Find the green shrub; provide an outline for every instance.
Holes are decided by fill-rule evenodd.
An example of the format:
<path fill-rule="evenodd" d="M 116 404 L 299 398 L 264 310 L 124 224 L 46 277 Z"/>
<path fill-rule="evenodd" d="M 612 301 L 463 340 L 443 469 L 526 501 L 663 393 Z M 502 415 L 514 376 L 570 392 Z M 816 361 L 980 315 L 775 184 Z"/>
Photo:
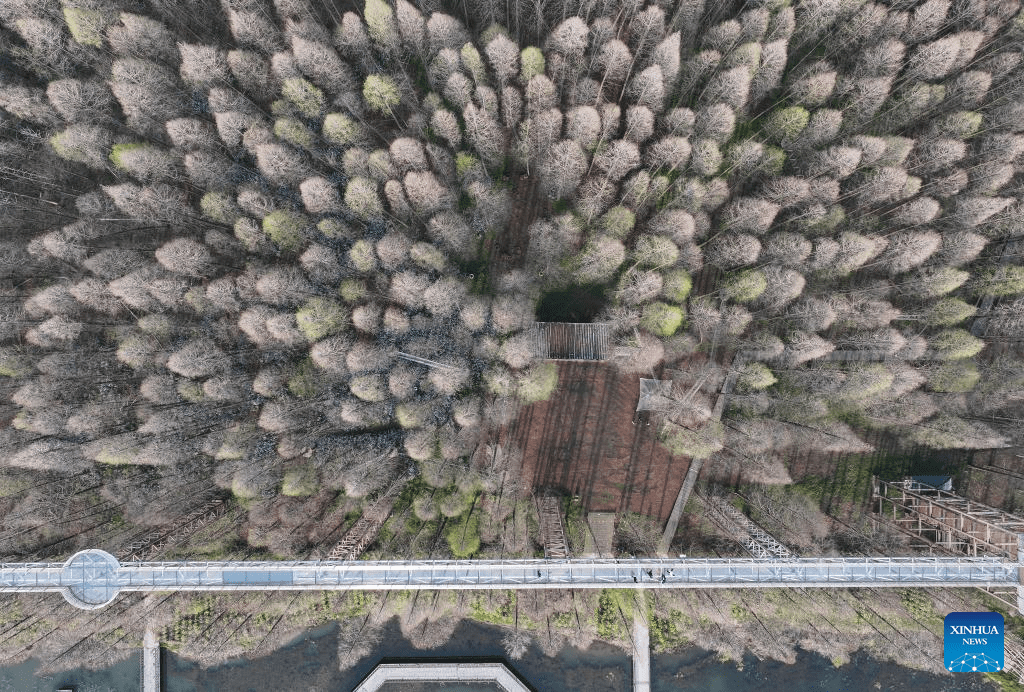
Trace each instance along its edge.
<path fill-rule="evenodd" d="M 236 460 L 244 457 L 252 444 L 257 435 L 254 427 L 249 425 L 236 425 L 228 429 L 220 446 L 213 458 L 219 460 Z"/>
<path fill-rule="evenodd" d="M 517 593 L 513 590 L 508 590 L 504 592 L 487 591 L 476 597 L 470 604 L 470 617 L 483 622 L 500 625 L 512 625 L 516 622 L 517 612 Z M 485 600 L 490 603 L 500 599 L 496 608 L 489 609 L 485 607 Z"/>
<path fill-rule="evenodd" d="M 674 303 L 683 304 L 692 289 L 692 280 L 688 272 L 682 269 L 677 269 L 668 271 L 663 274 L 663 280 L 662 295 L 668 300 Z"/>
<path fill-rule="evenodd" d="M 300 78 L 285 79 L 282 85 L 282 95 L 303 115 L 308 118 L 316 118 L 322 113 L 326 106 L 326 99 L 322 91 L 304 79 Z"/>
<path fill-rule="evenodd" d="M 944 136 L 962 140 L 969 139 L 978 133 L 981 127 L 983 118 L 981 113 L 970 111 L 957 111 L 938 118 L 934 128 Z"/>
<path fill-rule="evenodd" d="M 546 400 L 554 393 L 558 382 L 558 369 L 556 363 L 548 361 L 536 364 L 526 371 L 519 380 L 517 390 L 518 397 L 528 403 L 533 403 Z"/>
<path fill-rule="evenodd" d="M 767 289 L 767 281 L 762 271 L 754 269 L 738 272 L 726 277 L 721 284 L 721 292 L 728 298 L 737 302 L 749 302 L 760 296 Z"/>
<path fill-rule="evenodd" d="M 292 395 L 298 398 L 308 399 L 317 396 L 322 392 L 324 384 L 321 370 L 308 358 L 302 361 L 294 375 L 290 377 L 287 383 L 287 388 Z"/>
<path fill-rule="evenodd" d="M 240 212 L 235 202 L 229 195 L 219 192 L 208 192 L 200 199 L 200 207 L 205 217 L 217 222 L 233 226 L 240 216 Z"/>
<path fill-rule="evenodd" d="M 424 403 L 412 402 L 405 402 L 398 404 L 395 408 L 395 413 L 396 419 L 401 427 L 407 429 L 413 429 L 422 427 L 427 423 L 430 418 L 430 409 L 428 405 Z"/>
<path fill-rule="evenodd" d="M 126 153 L 139 150 L 149 149 L 156 149 L 152 146 L 144 143 L 122 143 L 113 145 L 109 158 L 114 165 L 122 171 L 126 171 L 127 168 L 122 161 L 122 156 Z"/>
<path fill-rule="evenodd" d="M 113 436 L 97 442 L 97 447 L 88 455 L 94 462 L 110 465 L 124 465 L 134 463 L 141 451 L 141 447 L 131 441 L 120 436 Z"/>
<path fill-rule="evenodd" d="M 627 208 L 622 206 L 616 206 L 607 211 L 598 221 L 598 225 L 604 233 L 614 238 L 621 240 L 627 237 L 634 227 L 635 223 L 635 214 Z"/>
<path fill-rule="evenodd" d="M 443 253 L 435 246 L 429 243 L 423 242 L 417 242 L 410 249 L 409 255 L 411 260 L 416 264 L 425 269 L 430 271 L 443 272 L 447 264 L 447 259 Z"/>
<path fill-rule="evenodd" d="M 528 46 L 521 51 L 521 68 L 520 79 L 525 85 L 533 76 L 544 74 L 545 70 L 545 59 L 543 53 L 539 48 L 532 46 Z"/>
<path fill-rule="evenodd" d="M 375 74 L 367 76 L 363 86 L 363 97 L 369 107 L 373 110 L 383 114 L 391 114 L 392 110 L 400 103 L 400 94 L 397 84 L 390 76 Z"/>
<path fill-rule="evenodd" d="M 343 147 L 355 145 L 364 139 L 365 134 L 360 124 L 345 114 L 339 113 L 329 113 L 324 119 L 322 127 L 322 134 L 325 140 L 335 145 Z"/>
<path fill-rule="evenodd" d="M 959 323 L 977 313 L 975 307 L 958 298 L 944 298 L 930 305 L 925 309 L 922 320 L 925 324 L 933 326 L 949 326 Z"/>
<path fill-rule="evenodd" d="M 388 3 L 383 0 L 366 0 L 364 7 L 364 16 L 369 34 L 374 41 L 383 46 L 388 47 L 396 45 L 398 40 L 397 26 L 395 22 L 394 13 Z"/>
<path fill-rule="evenodd" d="M 662 431 L 662 440 L 664 445 L 673 455 L 686 456 L 695 459 L 706 459 L 724 447 L 724 426 L 718 422 L 712 422 L 699 428 L 691 429 L 672 423 L 666 424 Z"/>
<path fill-rule="evenodd" d="M 297 251 L 302 248 L 304 237 L 304 231 L 308 225 L 308 220 L 303 214 L 286 210 L 275 210 L 263 218 L 262 227 L 267 236 L 283 250 L 290 251 Z"/>
<path fill-rule="evenodd" d="M 610 589 L 603 589 L 599 598 L 596 617 L 597 632 L 600 638 L 610 641 L 620 639 L 625 635 L 621 603 L 617 592 Z"/>
<path fill-rule="evenodd" d="M 479 166 L 480 162 L 478 158 L 465 151 L 461 151 L 456 154 L 456 170 L 457 174 L 460 179 L 464 177 L 470 172 Z"/>
<path fill-rule="evenodd" d="M 80 44 L 99 48 L 103 48 L 104 30 L 113 20 L 107 15 L 101 11 L 80 8 L 64 7 L 63 13 L 68 29 L 74 40 Z"/>
<path fill-rule="evenodd" d="M 274 127 L 274 134 L 278 137 L 296 146 L 306 148 L 311 148 L 315 140 L 315 135 L 311 129 L 296 118 L 283 117 L 276 119 Z"/>
<path fill-rule="evenodd" d="M 0 376 L 15 378 L 25 377 L 34 371 L 33 362 L 28 356 L 17 353 L 13 348 L 0 348 Z"/>
<path fill-rule="evenodd" d="M 479 52 L 472 43 L 465 43 L 460 51 L 461 62 L 470 73 L 476 83 L 481 84 L 485 84 L 487 79 L 485 66 Z"/>
<path fill-rule="evenodd" d="M 352 304 L 359 301 L 369 293 L 364 281 L 358 279 L 350 278 L 342 281 L 339 285 L 338 293 L 344 302 Z"/>
<path fill-rule="evenodd" d="M 370 374 L 355 377 L 351 380 L 349 386 L 352 393 L 361 400 L 373 403 L 383 401 L 387 399 L 389 395 L 386 385 L 381 377 L 376 374 Z"/>
<path fill-rule="evenodd" d="M 770 369 L 762 363 L 756 362 L 746 364 L 740 372 L 737 378 L 737 389 L 741 392 L 747 392 L 761 390 L 771 386 L 778 381 Z"/>
<path fill-rule="evenodd" d="M 320 297 L 310 298 L 296 313 L 296 321 L 298 327 L 310 342 L 318 341 L 326 336 L 339 332 L 345 327 L 348 317 L 348 313 L 346 309 L 331 299 Z"/>
<path fill-rule="evenodd" d="M 685 617 L 681 611 L 672 608 L 666 617 L 662 617 L 653 613 L 650 616 L 650 640 L 653 651 L 662 652 L 673 650 L 688 642 L 686 634 L 687 629 L 685 626 L 690 624 L 689 619 Z"/>
<path fill-rule="evenodd" d="M 338 239 L 351 239 L 354 235 L 352 230 L 349 226 L 339 219 L 328 218 L 320 220 L 317 224 L 317 230 L 329 238 Z"/>
<path fill-rule="evenodd" d="M 377 183 L 367 178 L 359 177 L 354 177 L 347 182 L 344 199 L 347 206 L 360 218 L 364 220 L 369 220 L 383 216 L 384 209 L 379 196 Z"/>
<path fill-rule="evenodd" d="M 972 357 L 981 351 L 985 345 L 984 341 L 975 337 L 963 329 L 948 329 L 940 332 L 929 339 L 929 348 L 932 357 L 941 360 L 958 360 Z"/>
<path fill-rule="evenodd" d="M 641 318 L 640 327 L 649 332 L 662 337 L 668 337 L 674 334 L 683 323 L 684 313 L 681 308 L 658 301 L 645 305 Z"/>
<path fill-rule="evenodd" d="M 679 249 L 669 238 L 662 236 L 645 234 L 640 237 L 635 244 L 632 259 L 642 266 L 651 267 L 659 267 L 672 266 L 679 258 Z"/>
<path fill-rule="evenodd" d="M 372 272 L 377 266 L 377 259 L 373 244 L 369 240 L 362 239 L 355 242 L 350 249 L 348 253 L 351 264 L 358 271 L 364 273 Z"/>
<path fill-rule="evenodd" d="M 764 124 L 763 129 L 766 135 L 775 143 L 793 141 L 806 127 L 810 118 L 809 112 L 804 108 L 797 106 L 780 109 L 770 114 Z"/>
<path fill-rule="evenodd" d="M 190 380 L 183 380 L 178 383 L 176 388 L 179 395 L 187 401 L 194 403 L 200 403 L 205 397 L 205 395 L 202 382 Z"/>
<path fill-rule="evenodd" d="M 50 137 L 49 142 L 57 156 L 67 160 L 82 163 L 96 169 L 106 169 L 111 145 L 111 134 L 104 128 L 94 125 L 74 124 Z"/>
<path fill-rule="evenodd" d="M 283 479 L 281 491 L 283 495 L 291 497 L 303 497 L 312 495 L 316 493 L 319 485 L 316 469 L 308 465 L 304 465 L 300 467 L 292 469 L 286 472 Z"/>
<path fill-rule="evenodd" d="M 939 392 L 959 393 L 971 391 L 980 379 L 980 372 L 975 362 L 968 360 L 958 360 L 942 364 L 929 373 L 927 385 L 929 389 Z"/>
<path fill-rule="evenodd" d="M 1004 296 L 1024 293 L 1024 266 L 1002 265 L 998 267 L 988 269 L 980 272 L 977 282 L 972 289 L 976 295 Z"/>
<path fill-rule="evenodd" d="M 621 242 L 608 236 L 599 236 L 587 242 L 580 253 L 569 262 L 572 266 L 575 280 L 581 284 L 596 284 L 608 282 L 614 275 L 625 259 L 626 253 L 625 248 Z"/>

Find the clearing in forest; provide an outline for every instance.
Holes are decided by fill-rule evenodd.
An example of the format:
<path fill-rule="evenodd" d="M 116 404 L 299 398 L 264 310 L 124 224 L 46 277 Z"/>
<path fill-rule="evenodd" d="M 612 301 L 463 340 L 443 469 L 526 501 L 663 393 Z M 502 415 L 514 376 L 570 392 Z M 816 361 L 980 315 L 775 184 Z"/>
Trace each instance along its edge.
<path fill-rule="evenodd" d="M 689 458 L 672 456 L 656 439 L 656 426 L 647 424 L 647 414 L 635 414 L 639 390 L 638 375 L 621 373 L 609 364 L 596 362 L 560 362 L 558 390 L 550 399 L 524 408 L 516 419 L 502 431 L 502 441 L 522 448 L 524 483 L 528 489 L 554 488 L 566 490 L 580 496 L 587 511 L 634 512 L 662 519 L 667 519 L 689 463 Z"/>

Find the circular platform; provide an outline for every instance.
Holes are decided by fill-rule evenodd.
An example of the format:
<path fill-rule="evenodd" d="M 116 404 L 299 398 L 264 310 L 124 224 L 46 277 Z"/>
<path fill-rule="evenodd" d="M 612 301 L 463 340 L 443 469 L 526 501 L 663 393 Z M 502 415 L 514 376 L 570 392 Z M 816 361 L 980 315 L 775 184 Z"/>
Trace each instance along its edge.
<path fill-rule="evenodd" d="M 69 584 L 60 590 L 65 599 L 75 607 L 88 610 L 100 608 L 110 603 L 118 594 L 119 588 L 116 584 L 116 573 L 121 565 L 113 555 L 98 549 L 91 549 L 77 552 L 64 564 L 61 574 L 62 581 Z"/>

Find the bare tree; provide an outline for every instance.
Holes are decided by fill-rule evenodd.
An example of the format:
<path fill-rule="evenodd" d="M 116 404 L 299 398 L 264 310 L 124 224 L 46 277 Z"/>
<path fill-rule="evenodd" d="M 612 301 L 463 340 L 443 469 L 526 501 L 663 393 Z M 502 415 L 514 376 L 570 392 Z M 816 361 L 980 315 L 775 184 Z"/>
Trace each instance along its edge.
<path fill-rule="evenodd" d="M 732 268 L 755 263 L 761 251 L 761 244 L 755 237 L 744 233 L 723 233 L 710 240 L 704 250 L 705 258 L 709 263 L 724 269 Z"/>
<path fill-rule="evenodd" d="M 587 168 L 587 159 L 581 148 L 580 144 L 568 138 L 559 142 L 550 147 L 541 160 L 540 173 L 544 191 L 553 198 L 558 199 L 567 197 L 577 189 Z"/>
<path fill-rule="evenodd" d="M 452 206 L 453 202 L 450 192 L 432 172 L 428 171 L 419 172 L 411 171 L 404 176 L 404 185 L 407 198 L 415 213 L 423 217 L 428 217 Z"/>
<path fill-rule="evenodd" d="M 594 166 L 611 180 L 616 181 L 620 180 L 633 169 L 640 165 L 640 157 L 639 150 L 635 143 L 624 140 L 616 140 L 595 154 L 593 162 Z"/>

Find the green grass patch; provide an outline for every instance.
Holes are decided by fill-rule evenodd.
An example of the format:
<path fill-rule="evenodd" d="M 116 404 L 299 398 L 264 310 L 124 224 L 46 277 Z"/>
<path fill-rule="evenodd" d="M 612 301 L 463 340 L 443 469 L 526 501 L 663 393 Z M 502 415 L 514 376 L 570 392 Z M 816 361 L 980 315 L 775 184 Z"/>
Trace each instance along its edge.
<path fill-rule="evenodd" d="M 454 557 L 461 559 L 469 558 L 479 551 L 481 544 L 479 532 L 479 520 L 475 513 L 465 516 L 460 520 L 452 523 L 446 533 L 446 539 Z"/>
<path fill-rule="evenodd" d="M 514 625 L 516 620 L 517 598 L 516 591 L 508 590 L 500 593 L 489 591 L 474 598 L 470 604 L 470 617 L 483 622 L 500 625 Z"/>

